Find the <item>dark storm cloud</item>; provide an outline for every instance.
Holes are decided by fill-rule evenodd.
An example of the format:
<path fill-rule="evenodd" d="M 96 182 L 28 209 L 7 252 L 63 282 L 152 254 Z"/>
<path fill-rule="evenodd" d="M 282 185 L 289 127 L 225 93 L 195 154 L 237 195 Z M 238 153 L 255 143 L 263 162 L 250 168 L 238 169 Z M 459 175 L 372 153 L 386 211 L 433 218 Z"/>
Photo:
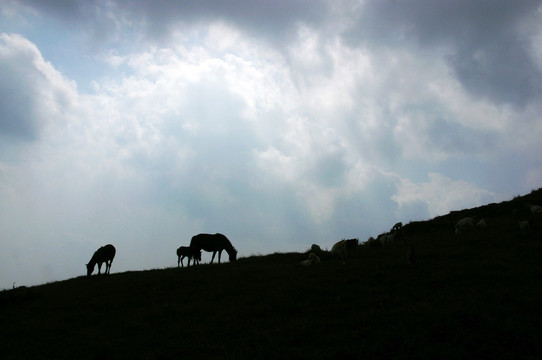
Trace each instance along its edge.
<path fill-rule="evenodd" d="M 425 49 L 439 48 L 447 57 L 448 62 L 463 85 L 471 94 L 499 103 L 512 104 L 521 107 L 538 98 L 542 85 L 539 79 L 541 74 L 529 52 L 529 46 L 524 27 L 536 22 L 542 1 L 480 1 L 464 0 L 442 1 L 423 0 L 411 1 L 391 1 L 369 0 L 363 6 L 356 26 L 345 35 L 354 44 L 360 41 L 379 46 L 403 47 L 415 45 Z"/>
<path fill-rule="evenodd" d="M 209 0 L 193 1 L 159 0 L 155 1 L 122 1 L 105 3 L 99 0 L 89 1 L 49 1 L 29 0 L 23 2 L 66 22 L 77 24 L 85 24 L 94 28 L 97 33 L 102 33 L 104 26 L 109 29 L 113 28 L 112 22 L 123 18 L 128 19 L 127 23 L 138 22 L 145 25 L 149 36 L 153 38 L 167 37 L 174 26 L 180 23 L 195 23 L 205 21 L 225 21 L 266 38 L 272 42 L 281 41 L 291 32 L 292 28 L 300 22 L 307 23 L 316 23 L 326 16 L 328 6 L 325 1 L 292 0 L 288 1 L 260 0 L 218 1 Z"/>

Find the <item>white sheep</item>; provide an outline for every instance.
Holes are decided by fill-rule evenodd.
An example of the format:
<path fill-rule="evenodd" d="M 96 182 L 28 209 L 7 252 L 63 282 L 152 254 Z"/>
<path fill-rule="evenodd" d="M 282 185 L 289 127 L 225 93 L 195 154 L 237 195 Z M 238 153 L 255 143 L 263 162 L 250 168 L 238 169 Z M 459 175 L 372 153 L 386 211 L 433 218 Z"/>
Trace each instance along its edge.
<path fill-rule="evenodd" d="M 533 215 L 542 214 L 542 206 L 536 205 L 532 205 L 529 203 L 525 203 L 525 207 L 527 207 Z"/>
<path fill-rule="evenodd" d="M 315 254 L 311 252 L 310 254 L 309 252 L 308 258 L 307 260 L 301 261 L 301 265 L 305 266 L 309 266 L 316 263 L 320 263 L 321 262 L 319 257 Z"/>
<path fill-rule="evenodd" d="M 342 261 L 344 265 L 346 262 L 346 257 L 347 253 L 346 246 L 346 240 L 342 240 L 334 244 L 331 250 L 332 256 L 335 259 L 343 260 Z"/>
<path fill-rule="evenodd" d="M 474 227 L 474 218 L 472 217 L 465 217 L 467 218 L 463 218 L 458 221 L 455 226 L 455 233 L 456 235 L 460 235 L 463 231 L 465 229 L 469 227 Z"/>
<path fill-rule="evenodd" d="M 519 224 L 519 228 L 520 232 L 524 233 L 529 231 L 530 229 L 530 225 L 529 221 L 518 221 Z"/>
<path fill-rule="evenodd" d="M 483 218 L 476 223 L 476 227 L 480 229 L 484 229 L 487 228 L 487 224 L 484 218 Z"/>

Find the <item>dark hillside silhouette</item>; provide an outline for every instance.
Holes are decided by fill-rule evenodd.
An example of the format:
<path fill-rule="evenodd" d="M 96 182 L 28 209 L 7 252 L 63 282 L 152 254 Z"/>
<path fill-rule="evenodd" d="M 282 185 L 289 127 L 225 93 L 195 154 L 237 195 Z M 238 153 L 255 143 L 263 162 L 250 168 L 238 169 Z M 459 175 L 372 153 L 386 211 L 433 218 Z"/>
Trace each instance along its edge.
<path fill-rule="evenodd" d="M 506 202 L 458 211 L 426 221 L 404 223 L 402 229 L 407 242 L 398 241 L 386 246 L 372 246 L 365 241 L 349 254 L 346 264 L 326 258 L 316 265 L 304 266 L 299 263 L 307 258 L 307 253 L 279 253 L 245 257 L 217 266 L 205 264 L 179 270 L 175 267 L 165 269 L 116 273 L 106 277 L 81 277 L 37 286 L 0 291 L 0 318 L 5 325 L 0 327 L 0 359 L 105 359 L 293 359 L 300 358 L 323 359 L 361 358 L 376 359 L 537 359 L 542 352 L 540 305 L 542 297 L 542 215 L 527 213 L 524 204 L 542 205 L 542 190 Z M 487 219 L 487 229 L 475 229 L 459 236 L 453 234 L 456 220 L 469 216 Z M 528 231 L 521 233 L 517 222 L 525 217 L 531 222 Z M 313 240 L 307 236 L 307 249 Z"/>

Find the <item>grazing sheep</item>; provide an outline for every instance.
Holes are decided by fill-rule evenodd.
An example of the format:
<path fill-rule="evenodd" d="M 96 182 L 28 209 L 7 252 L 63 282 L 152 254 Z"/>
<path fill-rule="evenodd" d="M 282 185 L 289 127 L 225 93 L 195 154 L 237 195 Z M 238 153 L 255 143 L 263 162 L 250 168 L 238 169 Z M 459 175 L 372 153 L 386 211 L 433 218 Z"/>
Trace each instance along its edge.
<path fill-rule="evenodd" d="M 346 248 L 346 240 L 341 240 L 333 245 L 331 251 L 333 259 L 337 259 L 342 260 L 343 264 L 347 263 L 346 262 L 347 251 Z"/>
<path fill-rule="evenodd" d="M 347 251 L 351 252 L 355 251 L 358 245 L 359 241 L 359 239 L 357 238 L 352 238 L 354 239 L 349 239 L 345 240 L 345 244 Z"/>
<path fill-rule="evenodd" d="M 309 266 L 321 262 L 319 257 L 315 254 L 311 252 L 310 254 L 309 252 L 308 258 L 307 260 L 301 261 L 301 265 L 305 266 Z"/>
<path fill-rule="evenodd" d="M 311 247 L 311 251 L 317 253 L 323 252 L 322 251 L 322 250 L 320 246 L 316 244 L 312 244 Z"/>
<path fill-rule="evenodd" d="M 312 252 L 313 253 L 321 259 L 323 260 L 330 257 L 331 256 L 328 251 L 325 251 L 321 249 L 321 247 L 316 244 L 312 244 L 311 249 L 307 251 L 307 254 Z"/>
<path fill-rule="evenodd" d="M 529 231 L 530 229 L 530 225 L 529 221 L 518 221 L 519 225 L 519 228 L 520 232 L 525 233 Z"/>
<path fill-rule="evenodd" d="M 382 247 L 382 243 L 381 242 L 377 240 L 372 237 L 370 237 L 366 242 L 367 245 L 371 248 L 375 248 Z"/>
<path fill-rule="evenodd" d="M 533 215 L 542 214 L 542 206 L 536 205 L 532 205 L 529 203 L 525 203 L 525 207 L 528 208 Z"/>
<path fill-rule="evenodd" d="M 456 235 L 460 235 L 466 228 L 473 228 L 474 226 L 474 218 L 472 217 L 465 217 L 467 218 L 463 218 L 458 221 L 455 226 L 455 233 Z"/>
<path fill-rule="evenodd" d="M 387 239 L 388 233 L 384 233 L 377 236 L 376 241 L 380 243 L 382 246 L 386 245 L 387 241 Z"/>
<path fill-rule="evenodd" d="M 377 241 L 378 241 L 384 246 L 388 246 L 392 244 L 395 241 L 397 232 L 390 233 L 392 232 L 388 233 L 381 234 L 377 237 Z"/>
<path fill-rule="evenodd" d="M 484 218 L 481 219 L 481 220 L 476 223 L 476 227 L 480 229 L 484 229 L 488 227 L 487 226 L 486 222 Z"/>

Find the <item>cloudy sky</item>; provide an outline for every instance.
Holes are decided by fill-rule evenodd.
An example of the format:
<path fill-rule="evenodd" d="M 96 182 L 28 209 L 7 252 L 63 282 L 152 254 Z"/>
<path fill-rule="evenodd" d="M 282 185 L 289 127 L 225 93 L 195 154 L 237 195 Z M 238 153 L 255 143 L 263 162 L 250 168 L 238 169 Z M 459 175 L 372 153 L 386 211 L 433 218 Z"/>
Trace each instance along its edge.
<path fill-rule="evenodd" d="M 396 221 L 424 220 L 456 210 L 509 199 L 542 186 L 542 1 L 327 0 L 145 1 L 84 0 L 80 1 L 2 0 L 0 8 L 0 289 L 60 280 L 84 274 L 84 265 L 99 246 L 112 242 L 118 249 L 112 272 L 176 266 L 176 247 L 188 244 L 192 235 L 202 232 L 226 234 L 242 256 L 283 251 L 304 251 L 314 242 L 328 248 L 340 238 L 359 237 L 361 241 L 389 229 Z"/>

